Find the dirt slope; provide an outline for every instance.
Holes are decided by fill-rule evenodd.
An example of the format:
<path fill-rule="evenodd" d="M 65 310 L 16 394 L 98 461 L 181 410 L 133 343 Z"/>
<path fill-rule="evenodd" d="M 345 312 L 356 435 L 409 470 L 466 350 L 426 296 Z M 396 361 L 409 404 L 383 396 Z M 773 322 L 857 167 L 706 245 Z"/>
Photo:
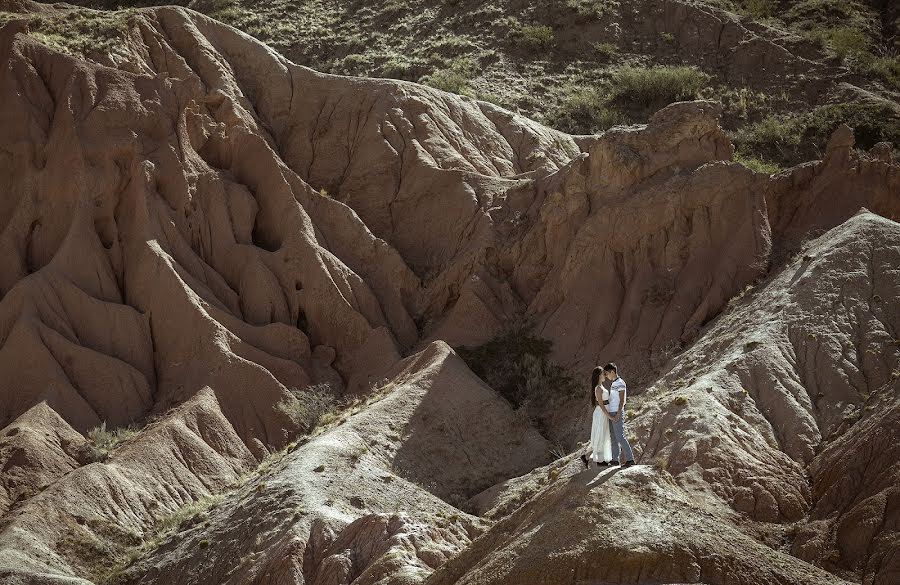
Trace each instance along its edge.
<path fill-rule="evenodd" d="M 817 239 L 775 277 L 731 306 L 693 347 L 678 357 L 665 377 L 637 400 L 630 423 L 644 467 L 606 472 L 585 471 L 578 460 L 562 461 L 481 493 L 469 505 L 482 516 L 499 521 L 478 541 L 432 577 L 427 583 L 471 583 L 571 582 L 572 578 L 608 582 L 819 583 L 844 582 L 799 562 L 792 554 L 854 582 L 889 584 L 897 579 L 896 491 L 900 473 L 895 445 L 900 348 L 894 336 L 900 319 L 897 305 L 882 300 L 895 297 L 900 281 L 900 225 L 865 211 Z M 753 552 L 759 541 L 773 548 Z"/>

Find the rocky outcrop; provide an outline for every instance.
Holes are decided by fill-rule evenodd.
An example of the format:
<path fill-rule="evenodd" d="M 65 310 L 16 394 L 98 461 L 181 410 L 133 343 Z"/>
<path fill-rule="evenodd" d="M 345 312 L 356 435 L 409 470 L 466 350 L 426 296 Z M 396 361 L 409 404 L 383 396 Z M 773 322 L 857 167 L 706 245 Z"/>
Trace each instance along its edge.
<path fill-rule="evenodd" d="M 28 499 L 60 478 L 89 461 L 89 453 L 86 449 L 87 443 L 82 435 L 76 432 L 50 408 L 44 403 L 40 403 L 29 410 L 0 432 L 0 461 L 2 465 L 1 479 L 3 490 L 0 494 L 0 515 L 4 515 L 14 503 Z"/>
<path fill-rule="evenodd" d="M 684 487 L 714 493 L 737 510 L 765 522 L 800 522 L 792 552 L 849 578 L 887 584 L 896 570 L 888 553 L 895 541 L 889 525 L 891 509 L 889 502 L 897 479 L 888 429 L 896 411 L 896 389 L 900 350 L 894 339 L 900 317 L 895 305 L 883 300 L 896 297 L 898 256 L 899 224 L 864 211 L 813 241 L 769 282 L 737 299 L 690 350 L 679 356 L 671 371 L 642 398 L 632 422 L 645 462 L 656 461 L 670 471 Z M 848 536 L 866 525 L 865 539 Z M 847 536 L 834 535 L 839 524 Z"/>
<path fill-rule="evenodd" d="M 206 524 L 191 529 L 127 572 L 138 583 L 161 583 L 190 574 L 192 583 L 334 583 L 419 582 L 470 543 L 484 528 L 484 522 L 460 511 L 447 502 L 459 502 L 506 477 L 518 475 L 548 460 L 547 444 L 531 427 L 522 424 L 505 402 L 475 377 L 446 344 L 437 342 L 398 365 L 369 407 L 297 448 L 268 470 L 255 476 L 209 512 Z M 490 425 L 472 424 L 476 421 L 490 421 Z"/>
<path fill-rule="evenodd" d="M 537 477 L 541 485 L 534 496 L 478 539 L 465 552 L 450 561 L 425 582 L 429 585 L 476 583 L 569 583 L 580 580 L 613 583 L 653 582 L 762 584 L 771 582 L 824 584 L 844 582 L 836 577 L 758 543 L 678 488 L 667 474 L 644 466 L 629 469 L 576 471 L 577 460 L 548 477 Z"/>
<path fill-rule="evenodd" d="M 468 502 L 474 512 L 497 523 L 461 555 L 437 571 L 428 583 L 466 583 L 569 582 L 574 578 L 621 582 L 660 578 L 653 571 L 660 567 L 668 580 L 705 583 L 836 582 L 838 578 L 797 563 L 787 552 L 855 582 L 890 583 L 897 573 L 894 560 L 897 469 L 892 424 L 898 413 L 896 390 L 900 352 L 892 336 L 900 318 L 895 306 L 882 302 L 900 283 L 891 267 L 900 264 L 900 225 L 865 211 L 815 240 L 778 275 L 733 302 L 690 349 L 676 358 L 670 371 L 647 392 L 631 400 L 629 424 L 641 467 L 611 471 L 584 470 L 575 456 L 488 489 Z M 766 542 L 780 552 L 748 555 L 761 563 L 776 562 L 778 569 L 738 567 L 729 546 L 745 547 L 744 540 Z M 716 554 L 703 554 L 704 547 L 716 548 Z M 682 498 L 687 516 L 679 515 Z M 771 531 L 779 523 L 787 530 Z M 683 528 L 693 536 L 678 536 Z"/>

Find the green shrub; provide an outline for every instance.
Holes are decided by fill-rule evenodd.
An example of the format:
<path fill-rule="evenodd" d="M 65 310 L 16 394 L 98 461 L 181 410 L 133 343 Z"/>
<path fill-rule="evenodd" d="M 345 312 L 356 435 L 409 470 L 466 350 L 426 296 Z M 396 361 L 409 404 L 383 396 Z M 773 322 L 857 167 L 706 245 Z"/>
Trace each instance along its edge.
<path fill-rule="evenodd" d="M 352 53 L 340 60 L 336 67 L 343 75 L 367 75 L 371 68 L 371 63 L 370 58 L 366 54 Z"/>
<path fill-rule="evenodd" d="M 681 66 L 655 66 L 649 68 L 626 66 L 614 72 L 612 82 L 614 99 L 622 106 L 634 110 L 653 111 L 673 102 L 696 99 L 700 91 L 709 81 L 709 76 L 693 67 Z"/>
<path fill-rule="evenodd" d="M 742 7 L 745 14 L 755 18 L 769 18 L 775 15 L 778 5 L 777 0 L 744 0 Z"/>
<path fill-rule="evenodd" d="M 900 91 L 900 57 L 877 57 L 870 53 L 863 53 L 857 56 L 854 65 L 854 69 L 861 73 L 878 77 L 896 91 Z"/>
<path fill-rule="evenodd" d="M 805 136 L 819 142 L 823 147 L 832 133 L 841 123 L 845 123 L 854 129 L 857 148 L 868 149 L 882 141 L 888 141 L 896 145 L 900 144 L 900 113 L 895 105 L 886 103 L 858 103 L 854 102 L 828 105 L 817 108 L 806 117 Z"/>
<path fill-rule="evenodd" d="M 736 146 L 737 154 L 746 158 L 756 158 L 752 155 L 757 155 L 769 160 L 790 161 L 796 160 L 796 152 L 800 146 L 803 132 L 802 127 L 803 123 L 798 116 L 790 115 L 771 115 L 758 122 L 743 127 L 736 133 L 734 142 Z"/>
<path fill-rule="evenodd" d="M 548 26 L 536 25 L 522 26 L 518 35 L 520 44 L 527 49 L 534 52 L 545 51 L 553 47 L 555 43 L 555 37 L 553 29 Z"/>
<path fill-rule="evenodd" d="M 547 115 L 549 125 L 559 130 L 572 134 L 590 134 L 600 132 L 618 124 L 625 124 L 629 121 L 622 113 L 609 105 L 607 96 L 596 90 L 585 88 L 572 88 L 566 92 L 559 102 L 558 106 L 550 111 Z"/>
<path fill-rule="evenodd" d="M 474 74 L 477 68 L 475 61 L 469 58 L 460 58 L 453 61 L 448 69 L 440 70 L 422 78 L 419 82 L 441 90 L 464 95 L 472 96 L 472 91 L 469 85 L 471 78 Z"/>
<path fill-rule="evenodd" d="M 618 55 L 618 49 L 615 43 L 603 42 L 596 42 L 591 45 L 597 57 L 598 58 L 607 61 L 611 60 Z"/>
<path fill-rule="evenodd" d="M 577 384 L 560 368 L 549 361 L 552 343 L 533 334 L 533 325 L 517 322 L 496 338 L 481 346 L 474 348 L 459 348 L 458 353 L 474 373 L 517 408 L 534 398 L 544 404 L 552 397 L 567 396 L 577 391 Z"/>
<path fill-rule="evenodd" d="M 381 65 L 379 75 L 381 77 L 405 80 L 410 81 L 414 81 L 422 71 L 423 63 L 419 60 L 415 60 L 402 55 L 392 55 Z"/>
<path fill-rule="evenodd" d="M 290 388 L 292 398 L 280 403 L 275 407 L 292 419 L 298 426 L 301 432 L 305 434 L 311 433 L 327 413 L 333 412 L 337 406 L 337 398 L 328 384 L 318 384 L 302 389 Z"/>
<path fill-rule="evenodd" d="M 778 173 L 781 169 L 781 168 L 778 164 L 760 159 L 751 155 L 741 154 L 736 153 L 734 157 L 735 162 L 737 162 L 754 171 L 769 174 L 769 175 Z"/>
<path fill-rule="evenodd" d="M 733 137 L 738 156 L 752 157 L 787 165 L 792 165 L 821 157 L 832 132 L 843 122 L 853 128 L 857 148 L 868 149 L 878 142 L 885 141 L 900 145 L 900 113 L 890 103 L 842 103 L 823 106 L 801 114 L 773 115 L 753 124 L 746 125 L 735 133 Z"/>
<path fill-rule="evenodd" d="M 823 46 L 837 57 L 843 60 L 855 58 L 869 51 L 870 40 L 864 32 L 855 28 L 847 27 L 835 27 L 837 28 L 815 29 L 807 33 L 807 37 Z"/>
<path fill-rule="evenodd" d="M 726 115 L 730 115 L 742 120 L 746 120 L 751 113 L 766 109 L 772 101 L 776 98 L 764 92 L 758 92 L 746 87 L 725 89 L 717 92 L 717 96 L 724 106 Z"/>
<path fill-rule="evenodd" d="M 470 52 L 476 47 L 475 43 L 469 37 L 460 35 L 449 35 L 438 37 L 431 46 L 431 49 L 445 55 L 452 56 Z"/>
<path fill-rule="evenodd" d="M 839 27 L 850 27 L 865 31 L 873 31 L 880 26 L 880 15 L 868 5 L 865 0 L 793 0 L 786 4 L 781 18 L 795 29 L 799 31 L 809 31 Z"/>

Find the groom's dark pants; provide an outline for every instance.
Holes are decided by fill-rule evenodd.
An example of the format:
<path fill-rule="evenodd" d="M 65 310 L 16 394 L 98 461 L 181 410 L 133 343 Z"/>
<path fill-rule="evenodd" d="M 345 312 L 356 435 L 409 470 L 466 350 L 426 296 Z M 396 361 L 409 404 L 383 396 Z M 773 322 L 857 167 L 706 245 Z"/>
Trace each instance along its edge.
<path fill-rule="evenodd" d="M 610 425 L 609 429 L 611 441 L 611 452 L 613 461 L 619 461 L 620 446 L 626 461 L 633 461 L 633 455 L 631 447 L 624 435 L 624 412 L 622 412 L 622 417 L 615 421 L 610 421 Z M 610 415 L 616 417 L 616 413 L 611 412 Z"/>

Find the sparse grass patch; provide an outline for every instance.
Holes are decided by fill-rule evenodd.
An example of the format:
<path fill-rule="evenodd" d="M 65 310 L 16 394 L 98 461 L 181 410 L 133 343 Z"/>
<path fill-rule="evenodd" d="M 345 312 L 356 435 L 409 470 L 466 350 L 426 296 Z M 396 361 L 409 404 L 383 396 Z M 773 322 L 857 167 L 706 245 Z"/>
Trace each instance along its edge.
<path fill-rule="evenodd" d="M 102 517 L 83 517 L 69 516 L 64 518 L 64 526 L 60 538 L 56 544 L 58 551 L 76 566 L 83 566 L 87 576 L 96 583 L 104 585 L 113 585 L 121 580 L 121 566 L 135 558 L 142 541 L 140 535 L 124 528 Z"/>
<path fill-rule="evenodd" d="M 753 154 L 758 154 L 774 160 L 794 160 L 793 152 L 799 148 L 802 136 L 801 125 L 796 116 L 787 115 L 771 115 L 756 123 L 746 126 L 738 131 L 735 136 L 736 156 L 746 158 L 755 158 Z"/>
<path fill-rule="evenodd" d="M 854 69 L 863 74 L 871 75 L 879 78 L 883 81 L 891 88 L 900 92 L 900 57 L 896 56 L 888 56 L 878 57 L 870 53 L 864 53 L 858 56 L 853 64 Z"/>
<path fill-rule="evenodd" d="M 658 472 L 667 472 L 669 464 L 669 455 L 661 455 L 654 459 L 652 463 L 652 467 Z"/>
<path fill-rule="evenodd" d="M 871 30 L 876 26 L 879 18 L 878 13 L 867 5 L 866 0 L 793 0 L 786 5 L 782 16 L 785 22 L 790 24 L 798 30 L 807 30 L 846 26 L 862 30 Z"/>
<path fill-rule="evenodd" d="M 566 4 L 569 8 L 574 10 L 581 16 L 586 18 L 601 17 L 612 13 L 620 4 L 620 0 L 566 0 Z"/>
<path fill-rule="evenodd" d="M 38 13 L 22 13 L 0 12 L 0 25 L 14 19 L 27 21 L 30 35 L 47 46 L 70 55 L 87 58 L 108 53 L 119 47 L 133 22 L 134 10 L 126 9 L 111 11 L 101 11 L 72 7 Z"/>
<path fill-rule="evenodd" d="M 778 9 L 778 4 L 776 0 L 743 0 L 741 10 L 745 14 L 754 18 L 760 19 L 773 17 Z"/>
<path fill-rule="evenodd" d="M 174 534 L 178 532 L 184 524 L 207 512 L 212 507 L 220 502 L 224 499 L 224 495 L 220 494 L 216 495 L 210 495 L 188 503 L 171 513 L 160 518 L 154 525 L 154 535 L 149 541 L 145 538 L 145 543 L 155 544 L 154 548 Z"/>
<path fill-rule="evenodd" d="M 591 45 L 597 58 L 604 61 L 609 61 L 618 55 L 618 48 L 615 43 L 603 42 L 596 42 Z"/>
<path fill-rule="evenodd" d="M 469 84 L 474 73 L 478 69 L 474 60 L 470 58 L 458 58 L 453 61 L 449 68 L 437 71 L 419 80 L 419 82 L 441 90 L 468 96 L 473 97 L 472 91 Z"/>
<path fill-rule="evenodd" d="M 206 513 L 212 507 L 224 499 L 223 495 L 211 495 L 189 503 L 169 514 L 159 517 L 151 530 L 147 531 L 142 538 L 138 535 L 130 533 L 123 533 L 121 528 L 106 521 L 113 533 L 101 533 L 95 526 L 88 524 L 93 532 L 100 533 L 104 538 L 98 540 L 92 533 L 77 525 L 70 533 L 70 539 L 74 536 L 83 543 L 87 543 L 96 548 L 105 542 L 102 553 L 98 550 L 90 558 L 96 559 L 92 572 L 93 580 L 102 585 L 114 585 L 127 581 L 129 577 L 128 570 L 137 560 L 151 553 L 180 531 L 183 525 Z M 202 547 L 209 546 L 209 540 L 203 539 L 198 544 Z"/>
<path fill-rule="evenodd" d="M 456 56 L 470 52 L 477 47 L 472 39 L 466 36 L 456 34 L 443 36 L 436 40 L 431 46 L 431 49 L 450 56 Z"/>
<path fill-rule="evenodd" d="M 807 33 L 807 38 L 821 45 L 834 55 L 843 60 L 857 57 L 869 51 L 870 41 L 869 37 L 861 30 L 854 28 L 843 26 L 834 28 L 814 29 Z"/>
<path fill-rule="evenodd" d="M 491 103 L 500 107 L 511 110 L 515 110 L 515 106 L 507 101 L 505 98 L 499 95 L 488 93 L 478 93 L 475 97 L 479 100 Z"/>
<path fill-rule="evenodd" d="M 566 90 L 557 107 L 547 114 L 548 124 L 557 129 L 572 134 L 593 134 L 607 129 L 613 126 L 628 123 L 628 119 L 616 109 L 610 106 L 608 96 L 599 90 L 583 87 L 572 87 Z"/>
<path fill-rule="evenodd" d="M 362 458 L 365 454 L 369 452 L 369 447 L 365 445 L 360 445 L 353 449 L 349 454 L 351 461 L 354 465 L 359 463 Z"/>
<path fill-rule="evenodd" d="M 552 48 L 555 43 L 555 37 L 553 29 L 549 26 L 537 25 L 528 25 L 520 28 L 517 36 L 520 44 L 529 51 L 535 52 L 546 51 Z"/>
<path fill-rule="evenodd" d="M 763 92 L 759 92 L 747 87 L 730 89 L 724 88 L 719 94 L 719 98 L 725 108 L 725 114 L 737 120 L 746 121 L 750 116 L 751 112 L 766 110 L 774 99 L 773 97 Z"/>
<path fill-rule="evenodd" d="M 783 169 L 778 164 L 760 159 L 751 155 L 735 153 L 734 160 L 735 161 L 754 171 L 764 173 L 771 175 L 779 172 Z"/>
<path fill-rule="evenodd" d="M 738 293 L 733 296 L 728 302 L 726 306 L 726 310 L 730 310 L 748 296 L 754 289 L 754 285 L 752 283 L 744 286 L 744 288 Z"/>
<path fill-rule="evenodd" d="M 414 81 L 424 71 L 424 64 L 422 60 L 398 54 L 395 54 L 388 57 L 380 67 L 379 76 L 382 77 L 410 81 Z"/>
<path fill-rule="evenodd" d="M 649 68 L 629 66 L 624 66 L 615 71 L 612 78 L 613 98 L 623 109 L 647 112 L 656 110 L 676 101 L 696 99 L 700 91 L 709 81 L 709 76 L 693 67 L 681 66 L 654 66 Z"/>
<path fill-rule="evenodd" d="M 868 149 L 883 140 L 900 145 L 900 114 L 888 103 L 843 103 L 826 105 L 805 113 L 785 115 L 771 115 L 758 122 L 746 126 L 735 132 L 733 138 L 738 156 L 758 158 L 767 161 L 776 161 L 780 164 L 792 165 L 823 156 L 826 144 L 831 134 L 841 123 L 845 123 L 854 129 L 857 148 Z"/>
<path fill-rule="evenodd" d="M 133 437 L 139 431 L 136 427 L 131 425 L 110 430 L 108 430 L 105 421 L 99 426 L 89 430 L 87 434 L 90 442 L 90 450 L 91 458 L 95 461 L 104 461 L 108 458 L 109 452 L 116 448 L 119 444 Z"/>

